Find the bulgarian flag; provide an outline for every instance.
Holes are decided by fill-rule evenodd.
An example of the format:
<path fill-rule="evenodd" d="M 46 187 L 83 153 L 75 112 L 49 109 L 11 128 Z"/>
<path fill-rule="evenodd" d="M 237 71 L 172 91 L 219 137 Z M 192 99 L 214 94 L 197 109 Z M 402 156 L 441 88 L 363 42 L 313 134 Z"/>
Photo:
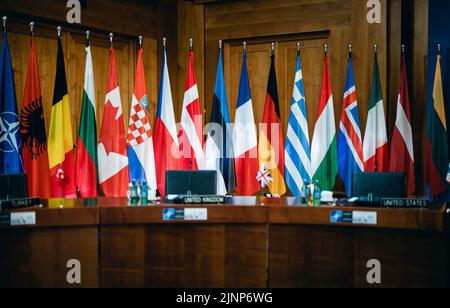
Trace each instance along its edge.
<path fill-rule="evenodd" d="M 336 130 L 334 108 L 331 83 L 329 71 L 328 58 L 325 54 L 324 61 L 324 69 L 318 113 L 316 119 L 316 123 L 313 137 L 311 154 L 312 160 L 312 167 L 313 181 L 319 180 L 321 190 L 334 190 L 335 182 L 338 172 L 337 148 L 336 135 Z"/>
<path fill-rule="evenodd" d="M 367 120 L 366 130 L 363 147 L 365 166 L 365 172 L 389 172 L 388 149 L 388 142 L 386 124 L 384 107 L 378 62 L 377 53 L 375 51 L 374 74 L 373 72 L 372 91 L 370 101 L 369 114 Z"/>
<path fill-rule="evenodd" d="M 425 177 L 428 190 L 431 197 L 435 197 L 445 192 L 446 190 L 446 180 L 449 163 L 448 158 L 448 148 L 447 129 L 443 85 L 441 69 L 441 55 L 438 53 L 435 75 L 433 94 L 433 100 L 429 102 L 428 110 L 426 155 L 425 170 Z"/>
<path fill-rule="evenodd" d="M 98 191 L 97 187 L 98 183 L 97 168 L 98 164 L 97 151 L 97 137 L 96 114 L 96 108 L 95 91 L 93 67 L 91 49 L 89 45 L 86 49 L 86 60 L 85 77 L 83 99 L 82 104 L 82 108 L 77 146 L 76 172 L 77 176 L 77 187 L 82 198 L 93 198 L 98 196 Z"/>
<path fill-rule="evenodd" d="M 75 171 L 75 165 L 73 145 L 73 140 L 69 99 L 67 87 L 64 58 L 62 46 L 61 37 L 58 35 L 58 42 L 57 65 L 50 128 L 48 142 L 49 152 L 48 150 L 52 191 L 54 197 L 69 198 L 76 198 Z"/>
<path fill-rule="evenodd" d="M 284 147 L 283 136 L 281 127 L 280 112 L 275 65 L 275 56 L 272 54 L 271 61 L 271 65 L 266 98 L 263 120 L 261 124 L 261 128 L 259 142 L 259 152 L 260 170 L 267 169 L 272 177 L 272 181 L 268 185 L 270 192 L 274 195 L 283 196 L 286 192 L 286 187 L 284 179 Z"/>

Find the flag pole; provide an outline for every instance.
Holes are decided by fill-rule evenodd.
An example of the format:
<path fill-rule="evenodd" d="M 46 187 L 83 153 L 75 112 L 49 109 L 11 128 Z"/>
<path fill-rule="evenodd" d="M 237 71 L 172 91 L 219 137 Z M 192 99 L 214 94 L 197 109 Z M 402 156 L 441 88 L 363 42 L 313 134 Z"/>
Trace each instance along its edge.
<path fill-rule="evenodd" d="M 59 26 L 57 28 L 57 33 L 58 39 L 61 39 L 62 32 L 62 28 L 63 27 Z"/>
<path fill-rule="evenodd" d="M 163 44 L 163 50 L 166 50 L 167 43 L 167 39 L 165 36 L 162 40 Z"/>
<path fill-rule="evenodd" d="M 245 40 L 243 43 L 243 48 L 245 54 L 247 51 L 247 43 Z"/>
<path fill-rule="evenodd" d="M 219 47 L 219 51 L 222 52 L 223 46 L 223 41 L 221 40 L 218 41 Z"/>
<path fill-rule="evenodd" d="M 327 43 L 324 45 L 325 57 L 329 56 L 328 55 L 328 51 L 329 47 Z"/>
<path fill-rule="evenodd" d="M 114 38 L 114 34 L 112 33 L 110 33 L 109 36 L 110 44 L 110 48 L 113 49 L 114 47 L 113 42 Z"/>
<path fill-rule="evenodd" d="M 438 56 L 442 55 L 441 54 L 441 44 L 438 44 Z"/>
<path fill-rule="evenodd" d="M 86 32 L 86 47 L 90 47 L 91 42 L 90 39 L 90 34 L 91 34 L 89 30 L 87 31 Z"/>
<path fill-rule="evenodd" d="M 275 42 L 272 42 L 271 53 L 272 51 L 272 56 L 275 56 Z"/>
<path fill-rule="evenodd" d="M 30 35 L 33 39 L 35 35 L 35 22 L 30 22 L 29 26 L 30 28 Z"/>
<path fill-rule="evenodd" d="M 143 36 L 141 36 L 143 35 L 139 36 L 139 48 L 142 49 L 143 47 Z"/>
<path fill-rule="evenodd" d="M 301 43 L 299 42 L 297 42 L 296 46 L 297 44 L 297 56 L 300 56 L 301 50 Z"/>
<path fill-rule="evenodd" d="M 189 51 L 192 52 L 193 50 L 193 38 L 190 38 L 189 43 Z"/>
<path fill-rule="evenodd" d="M 375 43 L 374 48 L 375 55 L 378 55 L 378 50 L 379 46 L 376 44 Z"/>
<path fill-rule="evenodd" d="M 353 49 L 353 47 L 351 43 L 348 45 L 349 51 L 349 59 L 353 58 L 352 57 Z"/>
<path fill-rule="evenodd" d="M 8 20 L 7 16 L 4 16 L 2 20 L 3 22 L 3 30 L 6 35 L 7 32 L 7 18 Z"/>
<path fill-rule="evenodd" d="M 402 44 L 401 47 L 403 57 L 404 56 L 406 51 L 406 45 Z"/>

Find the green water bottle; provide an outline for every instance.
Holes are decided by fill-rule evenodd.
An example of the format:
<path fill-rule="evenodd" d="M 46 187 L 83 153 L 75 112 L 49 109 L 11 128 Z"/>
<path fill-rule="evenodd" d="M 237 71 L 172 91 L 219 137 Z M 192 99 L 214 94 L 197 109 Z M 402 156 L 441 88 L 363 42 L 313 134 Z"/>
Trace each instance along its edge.
<path fill-rule="evenodd" d="M 321 194 L 320 183 L 318 179 L 315 183 L 314 192 L 314 194 L 313 203 L 315 207 L 320 207 L 321 205 Z"/>

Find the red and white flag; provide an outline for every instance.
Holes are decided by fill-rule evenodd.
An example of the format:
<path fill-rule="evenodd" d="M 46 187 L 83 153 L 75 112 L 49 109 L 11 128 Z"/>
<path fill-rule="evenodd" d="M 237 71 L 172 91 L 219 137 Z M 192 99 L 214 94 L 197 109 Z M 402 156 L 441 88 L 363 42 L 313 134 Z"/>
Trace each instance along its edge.
<path fill-rule="evenodd" d="M 400 91 L 399 92 L 397 108 L 397 116 L 395 128 L 392 139 L 390 161 L 390 171 L 392 172 L 407 173 L 407 181 L 408 195 L 414 194 L 415 190 L 415 176 L 414 157 L 413 134 L 411 123 L 411 118 L 409 92 L 407 76 L 406 63 L 405 55 L 402 55 Z"/>
<path fill-rule="evenodd" d="M 178 170 L 180 165 L 179 160 L 180 157 L 176 123 L 175 118 L 169 73 L 168 69 L 166 48 L 164 45 L 161 82 L 158 105 L 154 134 L 154 144 L 156 168 L 157 186 L 159 191 L 162 196 L 165 196 L 166 192 L 166 172 L 172 170 Z"/>
<path fill-rule="evenodd" d="M 117 75 L 115 57 L 115 51 L 111 47 L 110 56 L 110 63 L 108 87 L 104 108 L 103 119 L 98 149 L 99 169 L 99 177 L 101 188 L 106 197 L 124 197 L 127 195 L 129 180 L 129 167 L 127 151 L 127 145 L 124 126 L 122 105 Z"/>
<path fill-rule="evenodd" d="M 184 170 L 201 170 L 205 169 L 205 161 L 203 147 L 204 142 L 202 113 L 200 103 L 199 96 L 194 67 L 194 53 L 192 49 L 189 54 L 189 64 L 186 82 L 182 113 L 181 118 L 181 133 L 179 138 L 180 146 L 180 151 L 182 156 L 181 163 L 181 168 Z"/>

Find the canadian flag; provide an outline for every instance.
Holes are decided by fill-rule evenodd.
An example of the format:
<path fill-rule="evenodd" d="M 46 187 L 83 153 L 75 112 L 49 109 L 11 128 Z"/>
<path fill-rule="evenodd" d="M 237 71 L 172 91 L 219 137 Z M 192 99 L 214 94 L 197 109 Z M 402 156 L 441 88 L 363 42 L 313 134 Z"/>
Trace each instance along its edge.
<path fill-rule="evenodd" d="M 127 193 L 129 181 L 129 167 L 127 151 L 127 145 L 124 126 L 122 105 L 117 75 L 115 57 L 115 51 L 111 47 L 110 54 L 110 63 L 108 87 L 108 92 L 106 96 L 102 124 L 98 149 L 99 169 L 99 179 L 102 190 L 106 197 L 125 197 Z"/>
<path fill-rule="evenodd" d="M 194 67 L 194 53 L 192 48 L 189 54 L 189 64 L 186 82 L 181 121 L 181 133 L 179 138 L 180 144 L 180 150 L 182 155 L 181 164 L 181 168 L 184 170 L 201 170 L 205 169 L 205 158 L 203 150 L 204 139 L 203 136 L 203 123 L 198 90 Z"/>

